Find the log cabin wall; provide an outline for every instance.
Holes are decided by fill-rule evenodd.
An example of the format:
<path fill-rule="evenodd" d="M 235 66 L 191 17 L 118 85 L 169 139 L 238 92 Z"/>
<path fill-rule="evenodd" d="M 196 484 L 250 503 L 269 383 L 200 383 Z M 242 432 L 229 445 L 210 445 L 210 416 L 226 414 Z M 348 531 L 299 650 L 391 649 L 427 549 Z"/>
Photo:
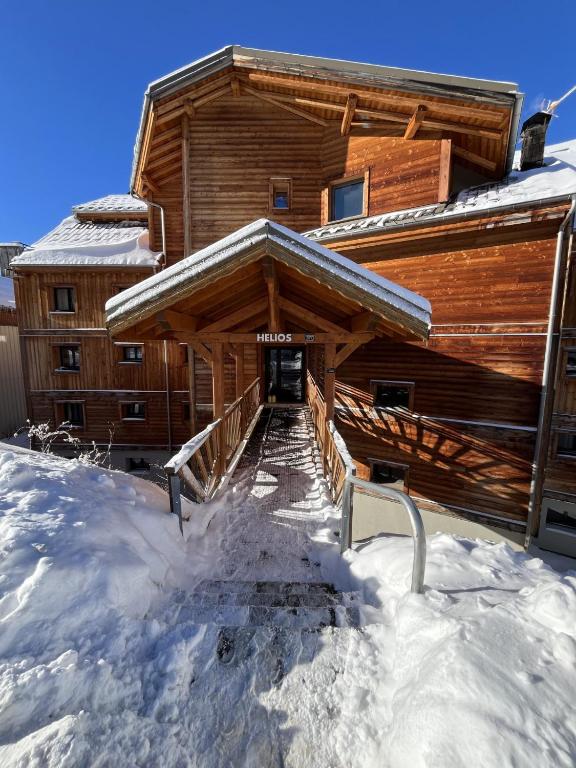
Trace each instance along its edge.
<path fill-rule="evenodd" d="M 405 465 L 407 490 L 433 509 L 440 507 L 450 511 L 523 523 L 526 519 L 539 404 L 557 227 L 557 220 L 542 223 L 483 230 L 480 220 L 474 230 L 434 237 L 424 231 L 410 233 L 412 239 L 402 243 L 370 245 L 363 249 L 360 242 L 343 244 L 339 250 L 382 275 L 427 297 L 433 305 L 433 325 L 429 343 L 402 343 L 384 339 L 374 341 L 353 353 L 338 370 L 337 397 L 337 423 L 357 464 L 359 475 L 369 477 L 373 460 Z M 410 411 L 375 409 L 371 381 L 411 382 L 414 390 Z"/>

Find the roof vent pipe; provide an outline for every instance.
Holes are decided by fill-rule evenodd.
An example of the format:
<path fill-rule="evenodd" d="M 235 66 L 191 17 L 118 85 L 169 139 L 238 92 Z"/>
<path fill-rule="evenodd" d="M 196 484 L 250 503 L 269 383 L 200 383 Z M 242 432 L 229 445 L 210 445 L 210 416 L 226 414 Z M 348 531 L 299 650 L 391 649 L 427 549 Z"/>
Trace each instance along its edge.
<path fill-rule="evenodd" d="M 522 144 L 520 166 L 520 170 L 524 171 L 543 166 L 544 162 L 544 154 L 546 134 L 548 126 L 552 116 L 551 112 L 540 111 L 534 114 L 523 123 L 521 131 Z"/>

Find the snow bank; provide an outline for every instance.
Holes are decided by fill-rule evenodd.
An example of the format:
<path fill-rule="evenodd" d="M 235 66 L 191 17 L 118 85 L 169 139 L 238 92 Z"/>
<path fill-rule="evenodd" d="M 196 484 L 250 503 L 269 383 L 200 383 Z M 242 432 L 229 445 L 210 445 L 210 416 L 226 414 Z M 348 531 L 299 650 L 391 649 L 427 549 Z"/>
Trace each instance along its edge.
<path fill-rule="evenodd" d="M 179 533 L 177 518 L 169 513 L 168 497 L 159 487 L 136 477 L 0 444 L 0 764 L 5 768 L 18 765 L 61 766 L 95 765 L 93 750 L 99 742 L 107 760 L 117 759 L 120 765 L 135 764 L 137 755 L 149 752 L 148 737 L 175 759 L 164 763 L 160 752 L 150 752 L 150 764 L 176 764 L 180 752 L 158 722 L 145 716 L 146 701 L 157 695 L 156 687 L 149 682 L 147 664 L 156 652 L 157 639 L 164 633 L 156 617 L 162 605 L 174 599 L 178 589 L 192 589 L 204 573 L 210 573 L 216 559 L 210 537 L 194 540 L 194 527 L 187 526 L 187 542 Z"/>
<path fill-rule="evenodd" d="M 362 591 L 381 615 L 381 626 L 365 627 L 365 645 L 373 650 L 368 669 L 380 669 L 378 682 L 365 692 L 366 705 L 337 733 L 343 748 L 356 728 L 382 736 L 371 741 L 362 766 L 382 765 L 399 768 L 439 768 L 525 766 L 573 767 L 576 763 L 576 712 L 573 705 L 576 688 L 576 571 L 560 575 L 536 558 L 512 550 L 508 546 L 438 534 L 429 538 L 425 596 L 408 594 L 412 557 L 412 539 L 401 537 L 384 537 L 348 553 L 333 576 Z M 357 685 L 366 677 L 366 658 L 358 666 Z"/>

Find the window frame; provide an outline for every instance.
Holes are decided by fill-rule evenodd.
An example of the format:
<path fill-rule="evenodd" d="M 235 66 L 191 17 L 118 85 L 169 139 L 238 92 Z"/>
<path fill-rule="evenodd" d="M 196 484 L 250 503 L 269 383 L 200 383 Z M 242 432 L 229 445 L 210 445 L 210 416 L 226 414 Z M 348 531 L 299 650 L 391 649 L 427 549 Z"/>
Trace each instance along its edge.
<path fill-rule="evenodd" d="M 576 345 L 571 345 L 569 346 L 565 346 L 562 348 L 563 356 L 563 364 L 562 368 L 563 372 L 563 376 L 566 380 L 571 381 L 576 379 L 576 361 L 573 366 L 569 366 L 568 360 L 570 354 L 574 354 L 576 357 Z"/>
<path fill-rule="evenodd" d="M 65 429 L 72 429 L 82 431 L 86 431 L 87 427 L 86 412 L 86 402 L 83 400 L 57 400 L 55 403 L 55 412 L 57 429 L 62 424 L 66 423 L 67 419 L 65 417 L 65 407 L 68 405 L 78 405 L 81 407 L 82 415 L 82 424 L 71 424 Z"/>
<path fill-rule="evenodd" d="M 75 285 L 63 284 L 52 285 L 52 309 L 50 310 L 50 314 L 65 315 L 73 315 L 77 313 L 77 291 Z M 64 290 L 72 291 L 72 302 L 73 310 L 63 310 L 57 308 L 57 290 Z"/>
<path fill-rule="evenodd" d="M 60 374 L 75 374 L 80 373 L 81 365 L 81 343 L 68 343 L 66 344 L 58 343 L 52 345 L 54 362 L 55 365 L 54 372 Z M 66 367 L 62 364 L 62 350 L 71 348 L 76 348 L 78 353 L 78 367 L 74 368 Z"/>
<path fill-rule="evenodd" d="M 270 177 L 269 184 L 269 210 L 276 213 L 281 212 L 287 213 L 292 210 L 293 192 L 293 181 L 291 177 L 279 176 Z M 275 184 L 282 184 L 287 186 L 288 205 L 285 207 L 277 207 L 275 204 Z"/>
<path fill-rule="evenodd" d="M 563 461 L 576 461 L 576 430 L 572 429 L 560 429 L 555 432 L 554 439 L 554 455 L 556 459 Z M 573 436 L 575 440 L 575 453 L 563 453 L 560 444 L 560 439 L 561 435 L 566 435 Z"/>
<path fill-rule="evenodd" d="M 118 365 L 137 366 L 141 366 L 144 364 L 145 352 L 145 344 L 142 342 L 114 342 L 115 354 L 115 360 Z M 124 349 L 128 347 L 140 347 L 142 350 L 142 355 L 141 360 L 128 360 L 124 359 Z"/>
<path fill-rule="evenodd" d="M 122 358 L 120 361 L 121 364 L 128 365 L 142 365 L 144 361 L 144 344 L 124 344 L 120 346 Z M 130 349 L 140 349 L 140 356 L 132 359 L 126 357 L 126 350 Z"/>
<path fill-rule="evenodd" d="M 120 419 L 125 422 L 144 423 L 147 421 L 147 401 L 143 400 L 124 400 L 119 402 L 120 410 Z M 134 405 L 143 405 L 144 414 L 142 417 L 138 416 L 129 416 L 125 415 L 125 410 L 127 407 Z"/>
<path fill-rule="evenodd" d="M 403 486 L 401 490 L 405 493 L 409 493 L 409 481 L 410 465 L 381 458 L 367 457 L 366 460 L 370 469 L 370 482 L 374 482 L 374 484 L 383 486 L 389 484 L 379 483 L 372 479 L 374 465 L 379 464 L 384 465 L 402 470 L 404 474 Z"/>
<path fill-rule="evenodd" d="M 370 170 L 352 175 L 342 177 L 329 181 L 327 188 L 327 199 L 326 224 L 338 222 L 343 222 L 360 218 L 368 217 L 369 204 Z M 333 192 L 335 188 L 353 184 L 359 182 L 363 182 L 363 197 L 362 212 L 357 214 L 339 219 L 333 218 Z"/>
<path fill-rule="evenodd" d="M 372 407 L 383 410 L 395 410 L 399 408 L 405 408 L 411 412 L 414 410 L 415 381 L 388 380 L 380 379 L 370 379 L 370 391 L 372 398 Z M 409 393 L 408 406 L 389 406 L 377 405 L 375 401 L 377 388 L 378 385 L 388 385 L 392 388 L 395 387 L 408 389 Z"/>

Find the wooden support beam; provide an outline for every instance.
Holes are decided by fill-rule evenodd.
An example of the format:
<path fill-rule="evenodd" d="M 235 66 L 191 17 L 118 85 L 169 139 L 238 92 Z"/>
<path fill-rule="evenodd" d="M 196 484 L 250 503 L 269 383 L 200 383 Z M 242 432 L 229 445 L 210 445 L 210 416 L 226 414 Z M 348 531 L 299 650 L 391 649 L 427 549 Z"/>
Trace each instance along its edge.
<path fill-rule="evenodd" d="M 164 332 L 169 331 L 183 331 L 196 332 L 198 327 L 198 319 L 192 316 L 172 310 L 167 309 L 157 313 L 155 320 L 160 327 Z"/>
<path fill-rule="evenodd" d="M 245 389 L 244 383 L 245 379 L 244 362 L 244 344 L 240 344 L 236 346 L 236 352 L 237 352 L 235 361 L 236 365 L 236 383 L 235 390 L 236 398 L 240 397 L 243 393 Z"/>
<path fill-rule="evenodd" d="M 267 92 L 257 90 L 248 86 L 244 86 L 243 90 L 249 94 L 264 101 L 298 116 L 323 126 L 327 126 L 329 122 L 322 118 L 300 109 L 289 105 L 269 96 Z"/>
<path fill-rule="evenodd" d="M 212 354 L 205 344 L 200 341 L 196 339 L 189 339 L 187 342 L 190 347 L 207 363 L 211 366 L 213 361 Z"/>
<path fill-rule="evenodd" d="M 442 139 L 441 144 L 439 174 L 439 179 L 438 202 L 445 202 L 449 199 L 450 193 L 452 170 L 452 141 L 449 139 Z"/>
<path fill-rule="evenodd" d="M 324 382 L 324 394 L 326 409 L 326 422 L 334 421 L 335 386 L 336 352 L 336 344 L 328 342 L 325 346 L 325 352 L 324 359 L 325 363 Z"/>
<path fill-rule="evenodd" d="M 349 134 L 351 125 L 353 120 L 358 101 L 358 97 L 355 93 L 350 93 L 347 98 L 345 109 L 342 120 L 340 132 L 343 137 Z"/>
<path fill-rule="evenodd" d="M 375 329 L 379 323 L 379 319 L 377 315 L 370 311 L 366 311 L 352 317 L 350 321 L 351 330 L 355 332 L 362 331 L 371 331 Z"/>
<path fill-rule="evenodd" d="M 300 321 L 304 320 L 312 326 L 311 330 L 318 328 L 326 332 L 339 334 L 348 333 L 346 329 L 330 321 L 318 314 L 299 305 L 284 297 L 279 296 L 278 301 L 279 307 L 287 313 Z"/>
<path fill-rule="evenodd" d="M 263 298 L 239 309 L 214 322 L 208 324 L 199 330 L 203 333 L 213 333 L 222 331 L 231 328 L 260 313 L 268 307 L 268 299 L 264 296 Z"/>
<path fill-rule="evenodd" d="M 427 110 L 427 108 L 423 105 L 418 105 L 410 119 L 406 128 L 403 138 L 407 140 L 411 139 L 415 137 L 421 125 Z"/>
<path fill-rule="evenodd" d="M 456 156 L 466 160 L 474 164 L 493 172 L 497 169 L 497 163 L 481 156 L 475 153 L 458 146 L 454 144 L 452 147 L 452 153 Z"/>
<path fill-rule="evenodd" d="M 341 331 L 337 333 L 314 332 L 306 333 L 290 333 L 290 340 L 275 338 L 279 335 L 263 331 L 206 333 L 202 332 L 193 333 L 181 331 L 174 334 L 175 339 L 183 343 L 209 344 L 220 343 L 245 344 L 266 343 L 271 344 L 276 343 L 302 345 L 306 344 L 319 343 L 323 344 L 327 343 L 344 344 L 355 342 L 365 343 L 373 338 L 374 334 L 369 332 L 351 333 L 347 331 Z"/>
<path fill-rule="evenodd" d="M 156 127 L 157 117 L 157 113 L 155 109 L 152 109 L 149 116 L 145 132 L 139 159 L 138 170 L 141 171 L 146 168 L 152 142 L 152 138 Z M 141 189 L 141 184 L 136 187 Z M 136 174 L 136 180 L 138 180 L 138 174 Z"/>
<path fill-rule="evenodd" d="M 268 257 L 262 260 L 262 267 L 264 279 L 266 284 L 268 293 L 269 329 L 272 333 L 277 333 L 280 329 L 279 296 L 279 285 L 277 272 L 274 260 Z"/>
<path fill-rule="evenodd" d="M 142 178 L 144 185 L 151 191 L 155 194 L 159 194 L 159 188 L 149 174 L 142 173 Z"/>
<path fill-rule="evenodd" d="M 191 345 L 187 345 L 188 373 L 189 400 L 190 422 L 190 427 L 191 437 L 195 436 L 197 429 L 196 406 L 197 397 L 196 384 L 196 364 L 194 347 Z"/>
<path fill-rule="evenodd" d="M 194 109 L 195 110 L 213 101 L 226 95 L 229 95 L 230 91 L 228 82 L 226 85 L 192 101 L 191 104 Z"/>
<path fill-rule="evenodd" d="M 239 78 L 236 76 L 232 76 L 230 81 L 232 94 L 235 97 L 241 97 L 241 87 Z"/>
<path fill-rule="evenodd" d="M 223 418 L 225 411 L 225 393 L 224 360 L 223 347 L 222 343 L 214 343 L 212 346 L 212 387 L 213 421 Z M 218 447 L 216 461 L 216 473 L 220 476 L 224 474 L 226 466 L 226 449 L 223 423 L 218 426 Z"/>
<path fill-rule="evenodd" d="M 184 227 L 183 250 L 183 257 L 190 255 L 191 249 L 191 232 L 190 209 L 190 156 L 189 121 L 188 113 L 186 113 L 181 117 L 182 135 L 182 163 L 183 207 L 183 223 Z"/>
<path fill-rule="evenodd" d="M 335 357 L 334 366 L 337 369 L 352 353 L 366 342 L 360 342 L 356 341 L 356 342 L 346 344 L 338 351 Z"/>

